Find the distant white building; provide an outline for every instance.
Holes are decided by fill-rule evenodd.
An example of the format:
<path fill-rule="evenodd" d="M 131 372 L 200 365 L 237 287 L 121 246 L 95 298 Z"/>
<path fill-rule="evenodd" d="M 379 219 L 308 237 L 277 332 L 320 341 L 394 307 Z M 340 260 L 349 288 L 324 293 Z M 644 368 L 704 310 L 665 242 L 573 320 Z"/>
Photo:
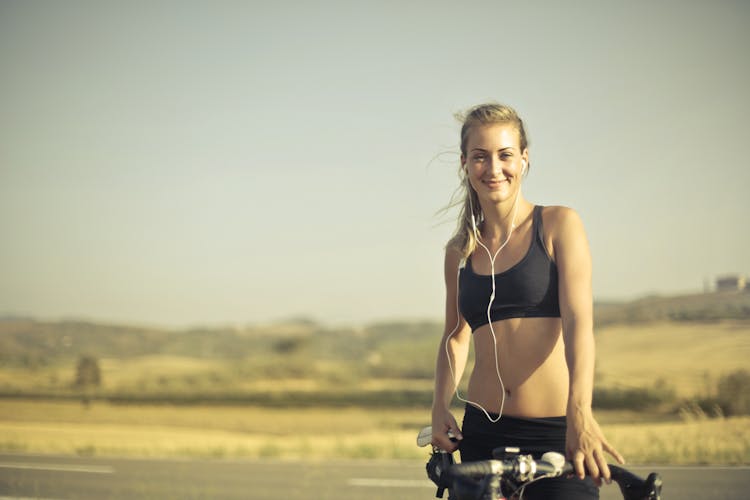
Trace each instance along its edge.
<path fill-rule="evenodd" d="M 747 280 L 745 276 L 737 275 L 727 275 L 723 276 L 717 277 L 716 282 L 716 292 L 725 291 L 741 291 L 747 289 Z"/>

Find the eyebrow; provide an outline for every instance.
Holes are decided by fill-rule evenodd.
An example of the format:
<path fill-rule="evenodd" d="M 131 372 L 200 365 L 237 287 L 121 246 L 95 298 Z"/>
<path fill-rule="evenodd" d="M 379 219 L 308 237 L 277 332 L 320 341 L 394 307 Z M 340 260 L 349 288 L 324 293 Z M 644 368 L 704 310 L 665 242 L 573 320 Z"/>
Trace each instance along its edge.
<path fill-rule="evenodd" d="M 471 152 L 478 151 L 483 152 L 487 152 L 490 151 L 482 148 L 473 148 L 469 151 Z M 496 151 L 499 151 L 511 150 L 515 147 L 511 146 L 506 146 L 508 147 L 501 148 Z"/>

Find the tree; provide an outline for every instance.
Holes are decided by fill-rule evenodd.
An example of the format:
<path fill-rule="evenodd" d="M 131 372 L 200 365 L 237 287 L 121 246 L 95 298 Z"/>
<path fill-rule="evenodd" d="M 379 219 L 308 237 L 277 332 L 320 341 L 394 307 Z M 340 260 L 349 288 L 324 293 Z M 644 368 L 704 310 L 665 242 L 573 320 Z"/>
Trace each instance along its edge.
<path fill-rule="evenodd" d="M 76 368 L 76 374 L 74 383 L 74 387 L 82 391 L 82 403 L 87 406 L 90 402 L 92 389 L 101 385 L 101 372 L 98 361 L 94 356 L 88 355 L 82 355 L 79 359 Z"/>
<path fill-rule="evenodd" d="M 97 387 L 101 385 L 101 373 L 97 359 L 93 356 L 89 355 L 83 355 L 79 358 L 76 370 L 75 386 L 78 388 L 86 388 Z"/>

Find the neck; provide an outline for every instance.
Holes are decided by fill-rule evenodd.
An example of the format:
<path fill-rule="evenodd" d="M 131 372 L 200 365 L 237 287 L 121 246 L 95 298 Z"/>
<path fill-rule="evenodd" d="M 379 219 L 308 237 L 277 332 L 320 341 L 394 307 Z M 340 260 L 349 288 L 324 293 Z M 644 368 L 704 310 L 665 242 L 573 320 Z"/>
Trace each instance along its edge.
<path fill-rule="evenodd" d="M 515 224 L 516 227 L 522 218 L 521 214 L 525 214 L 528 209 L 528 203 L 519 192 L 516 197 L 504 201 L 496 204 L 482 207 L 484 218 L 481 234 L 485 238 L 489 240 L 505 240 L 513 229 Z"/>

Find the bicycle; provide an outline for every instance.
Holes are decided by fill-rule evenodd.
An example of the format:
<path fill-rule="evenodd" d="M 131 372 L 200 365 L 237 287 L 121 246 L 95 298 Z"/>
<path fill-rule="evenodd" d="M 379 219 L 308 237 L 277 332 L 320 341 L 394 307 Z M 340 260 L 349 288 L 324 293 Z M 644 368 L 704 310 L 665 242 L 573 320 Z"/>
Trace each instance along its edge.
<path fill-rule="evenodd" d="M 445 490 L 449 491 L 448 500 L 491 500 L 522 499 L 525 486 L 541 479 L 573 474 L 573 464 L 566 460 L 564 456 L 556 452 L 547 452 L 539 459 L 535 459 L 530 455 L 521 453 L 519 448 L 506 447 L 493 450 L 493 459 L 466 463 L 454 463 L 452 454 L 433 446 L 432 452 L 426 467 L 428 476 L 437 486 L 436 497 L 442 498 Z M 625 500 L 661 500 L 662 478 L 657 472 L 651 472 L 645 480 L 618 465 L 609 465 L 612 480 L 617 483 Z M 421 430 L 417 438 L 417 446 L 424 447 L 431 443 L 431 427 L 427 426 Z"/>

